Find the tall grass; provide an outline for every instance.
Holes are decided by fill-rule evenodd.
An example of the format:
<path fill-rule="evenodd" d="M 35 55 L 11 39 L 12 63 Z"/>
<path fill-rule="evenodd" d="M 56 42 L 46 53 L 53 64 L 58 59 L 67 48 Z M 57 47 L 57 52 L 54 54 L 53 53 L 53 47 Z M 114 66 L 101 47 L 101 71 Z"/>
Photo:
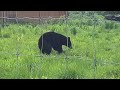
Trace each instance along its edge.
<path fill-rule="evenodd" d="M 0 29 L 0 73 L 0 78 L 14 78 L 25 79 L 23 78 L 32 79 L 39 79 L 37 78 L 44 79 L 89 79 L 94 78 L 94 73 L 96 77 L 97 78 L 101 78 L 103 79 L 108 78 L 112 78 L 119 79 L 120 77 L 120 68 L 119 64 L 114 64 L 115 63 L 119 63 L 120 53 L 119 54 L 120 49 L 119 44 L 120 46 L 120 30 L 119 32 L 120 27 L 119 26 L 120 24 L 115 22 L 113 24 L 112 22 L 104 23 L 104 22 L 96 24 L 94 31 L 94 43 L 95 49 L 93 46 L 93 26 L 90 21 L 86 22 L 79 20 L 68 20 L 67 24 L 56 21 L 53 22 L 49 21 L 49 23 L 45 24 L 36 25 L 28 24 L 11 24 L 5 27 Z M 37 45 L 39 37 L 45 32 L 47 32 L 48 31 L 54 31 L 62 34 L 68 36 L 70 36 L 72 44 L 73 49 L 69 49 L 65 46 L 63 46 L 64 53 L 60 55 L 58 55 L 56 51 L 52 50 L 52 52 L 50 56 L 41 54 L 39 50 Z M 97 50 L 96 51 L 97 69 L 95 73 L 94 71 L 94 67 L 93 63 L 94 57 L 94 49 Z M 18 53 L 18 58 L 16 55 L 17 51 Z M 81 24 L 81 22 L 83 22 L 86 24 Z M 112 61 L 113 63 L 112 65 L 111 63 Z"/>

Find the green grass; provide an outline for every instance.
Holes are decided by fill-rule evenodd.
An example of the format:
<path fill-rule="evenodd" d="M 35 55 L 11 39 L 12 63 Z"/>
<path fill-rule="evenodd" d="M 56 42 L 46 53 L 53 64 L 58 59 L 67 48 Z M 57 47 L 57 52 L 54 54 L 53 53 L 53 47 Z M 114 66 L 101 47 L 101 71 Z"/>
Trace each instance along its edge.
<path fill-rule="evenodd" d="M 120 63 L 120 30 L 119 23 L 114 22 L 113 24 L 111 23 L 104 23 L 96 25 L 95 29 L 93 31 L 93 25 L 90 24 L 90 21 L 86 23 L 90 25 L 80 25 L 81 21 L 78 20 L 72 21 L 73 20 L 69 21 L 67 25 L 63 23 L 50 23 L 46 25 L 38 25 L 24 24 L 26 25 L 18 24 L 10 24 L 10 25 L 3 28 L 1 28 L 0 35 L 0 78 L 2 79 L 6 78 L 7 79 L 91 79 L 95 78 L 102 79 L 120 79 L 120 65 L 118 64 L 114 64 L 115 63 Z M 65 46 L 63 46 L 64 53 L 63 53 L 59 56 L 56 51 L 53 50 L 50 56 L 41 54 L 37 46 L 38 40 L 42 33 L 46 32 L 49 31 L 54 31 L 70 37 L 71 39 L 73 49 L 70 49 Z M 95 72 L 94 70 L 94 52 L 96 49 L 96 53 L 97 67 Z M 16 54 L 18 50 L 19 55 L 17 58 Z M 94 47 L 93 44 L 93 39 L 94 41 Z M 112 65 L 111 62 L 113 63 Z"/>

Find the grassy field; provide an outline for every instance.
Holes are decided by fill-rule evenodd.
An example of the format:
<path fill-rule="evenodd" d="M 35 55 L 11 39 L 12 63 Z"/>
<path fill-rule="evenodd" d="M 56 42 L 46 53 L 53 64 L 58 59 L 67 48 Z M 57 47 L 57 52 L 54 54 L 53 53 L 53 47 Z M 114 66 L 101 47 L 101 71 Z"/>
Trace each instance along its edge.
<path fill-rule="evenodd" d="M 99 23 L 94 26 L 91 22 L 92 21 L 82 22 L 79 20 L 71 20 L 66 24 L 62 22 L 63 21 L 56 23 L 50 23 L 42 25 L 24 24 L 8 24 L 10 25 L 3 27 L 5 28 L 0 27 L 0 78 L 3 79 L 95 79 L 93 78 L 100 79 L 120 79 L 120 23 L 115 22 L 111 22 L 111 21 Z M 60 55 L 58 55 L 56 51 L 53 50 L 50 56 L 45 55 L 41 54 L 37 46 L 39 37 L 43 34 L 41 33 L 43 33 L 48 31 L 54 31 L 62 34 L 66 36 L 70 36 L 72 44 L 73 49 L 70 49 L 65 46 L 63 46 L 63 50 L 66 51 Z M 95 65 L 95 60 L 96 62 L 96 68 Z"/>

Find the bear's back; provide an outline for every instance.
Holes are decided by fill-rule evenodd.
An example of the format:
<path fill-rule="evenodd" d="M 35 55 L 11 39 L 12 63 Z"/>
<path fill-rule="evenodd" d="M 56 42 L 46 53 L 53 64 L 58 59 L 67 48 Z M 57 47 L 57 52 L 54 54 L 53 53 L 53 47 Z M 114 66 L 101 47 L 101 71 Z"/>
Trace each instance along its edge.
<path fill-rule="evenodd" d="M 48 32 L 44 33 L 41 37 L 41 39 L 43 35 L 43 40 L 47 40 L 49 42 L 58 40 L 56 41 L 59 41 L 64 40 L 66 37 L 64 35 L 56 33 L 57 32 Z"/>

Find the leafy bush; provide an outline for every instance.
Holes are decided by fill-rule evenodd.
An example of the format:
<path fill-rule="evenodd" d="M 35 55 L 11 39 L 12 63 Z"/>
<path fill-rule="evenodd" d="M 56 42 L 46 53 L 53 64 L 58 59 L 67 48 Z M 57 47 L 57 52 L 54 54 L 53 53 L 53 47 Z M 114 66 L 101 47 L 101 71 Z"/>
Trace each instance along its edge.
<path fill-rule="evenodd" d="M 73 35 L 76 35 L 77 33 L 76 27 L 72 27 L 70 30 Z"/>
<path fill-rule="evenodd" d="M 105 25 L 105 29 L 117 29 L 119 27 L 118 24 L 114 23 L 116 22 L 108 21 L 110 22 L 106 22 Z"/>

